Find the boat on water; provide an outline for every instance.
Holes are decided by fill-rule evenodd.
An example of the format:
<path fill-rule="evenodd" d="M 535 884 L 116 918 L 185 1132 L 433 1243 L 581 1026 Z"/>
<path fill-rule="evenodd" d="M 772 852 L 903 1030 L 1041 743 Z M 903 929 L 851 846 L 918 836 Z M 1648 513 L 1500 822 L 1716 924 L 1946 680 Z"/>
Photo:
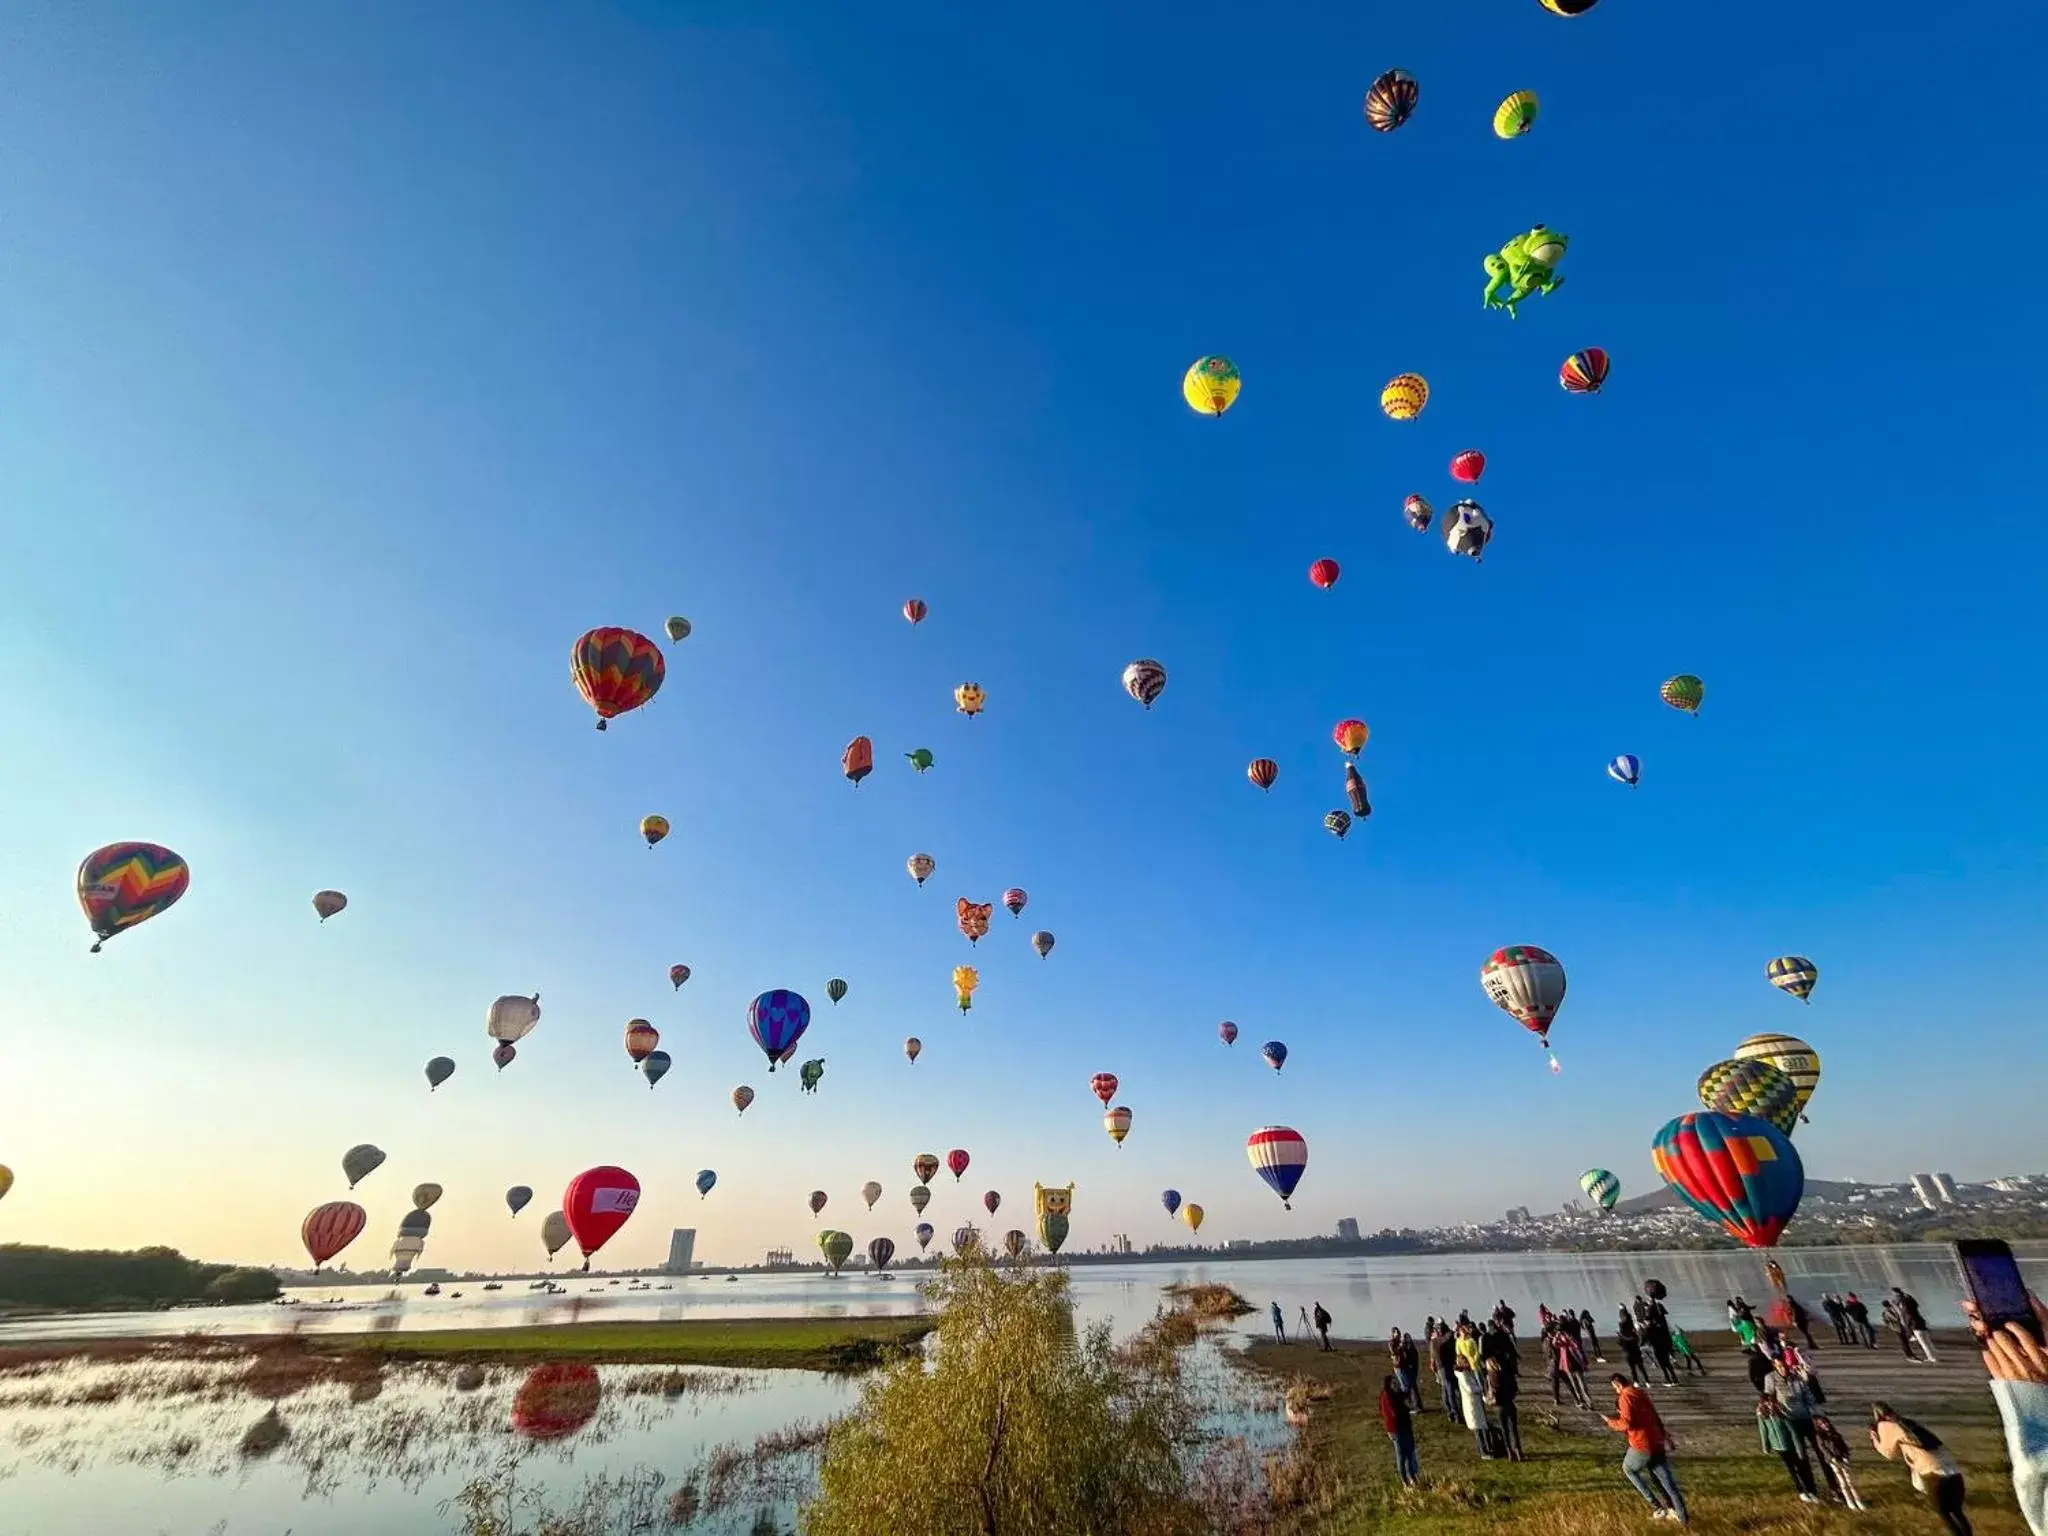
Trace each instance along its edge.
<path fill-rule="evenodd" d="M 427 1285 L 424 1290 L 423 1294 L 427 1296 L 437 1296 L 441 1294 L 441 1288 L 438 1282 L 434 1282 Z"/>
<path fill-rule="evenodd" d="M 482 1285 L 482 1290 L 486 1292 L 493 1292 L 502 1290 L 502 1283 L 490 1282 Z"/>

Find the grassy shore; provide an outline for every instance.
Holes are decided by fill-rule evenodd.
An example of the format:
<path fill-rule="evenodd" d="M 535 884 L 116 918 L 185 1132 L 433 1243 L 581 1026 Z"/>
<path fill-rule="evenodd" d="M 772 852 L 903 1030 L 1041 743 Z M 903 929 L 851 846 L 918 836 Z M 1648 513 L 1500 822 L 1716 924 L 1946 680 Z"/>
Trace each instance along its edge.
<path fill-rule="evenodd" d="M 1619 1536 L 1652 1528 L 1644 1504 L 1620 1475 L 1622 1441 L 1593 1414 L 1569 1405 L 1554 1407 L 1534 1342 L 1524 1339 L 1521 1423 L 1527 1462 L 1480 1461 L 1469 1433 L 1447 1423 L 1426 1361 L 1421 1386 L 1426 1410 L 1415 1416 L 1423 1487 L 1411 1493 L 1400 1488 L 1376 1403 L 1387 1363 L 1382 1343 L 1344 1342 L 1327 1354 L 1306 1344 L 1256 1343 L 1246 1361 L 1308 1407 L 1297 1457 L 1275 1476 L 1288 1508 L 1275 1527 L 1280 1536 L 1340 1536 L 1388 1529 L 1425 1536 L 1486 1529 L 1532 1536 Z M 1694 1337 L 1711 1374 L 1652 1391 L 1675 1440 L 1674 1462 L 1696 1529 L 1757 1535 L 1938 1536 L 1941 1522 L 1911 1490 L 1902 1467 L 1879 1459 L 1867 1444 L 1868 1403 L 1879 1398 L 1927 1425 L 1949 1445 L 1967 1475 L 1968 1512 L 1980 1536 L 2028 1536 L 2013 1500 L 1999 1421 L 1974 1350 L 1958 1334 L 1939 1341 L 1940 1365 L 1909 1364 L 1887 1340 L 1877 1352 L 1824 1343 L 1815 1360 L 1836 1422 L 1850 1442 L 1854 1473 L 1869 1512 L 1799 1504 L 1781 1462 L 1759 1451 L 1749 1381 L 1730 1339 Z M 1597 1405 L 1612 1412 L 1607 1378 L 1618 1357 L 1588 1374 Z"/>
<path fill-rule="evenodd" d="M 597 1363 L 702 1365 L 741 1369 L 789 1368 L 823 1371 L 861 1370 L 880 1364 L 917 1345 L 933 1326 L 923 1317 L 775 1318 L 656 1322 L 604 1321 L 539 1326 L 303 1336 L 308 1347 L 318 1352 L 361 1354 L 389 1360 L 521 1365 L 542 1360 L 573 1360 Z"/>

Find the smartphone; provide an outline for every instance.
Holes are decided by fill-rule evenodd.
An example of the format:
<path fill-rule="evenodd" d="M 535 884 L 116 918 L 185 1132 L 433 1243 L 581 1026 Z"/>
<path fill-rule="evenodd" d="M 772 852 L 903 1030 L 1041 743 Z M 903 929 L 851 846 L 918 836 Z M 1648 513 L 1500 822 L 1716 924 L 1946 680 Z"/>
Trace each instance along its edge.
<path fill-rule="evenodd" d="M 1994 1332 L 2009 1323 L 2020 1325 L 2038 1344 L 2048 1344 L 2029 1300 L 2027 1287 L 2008 1244 L 2000 1240 L 1974 1239 L 1958 1241 L 1955 1246 L 1966 1286 L 1986 1329 Z"/>

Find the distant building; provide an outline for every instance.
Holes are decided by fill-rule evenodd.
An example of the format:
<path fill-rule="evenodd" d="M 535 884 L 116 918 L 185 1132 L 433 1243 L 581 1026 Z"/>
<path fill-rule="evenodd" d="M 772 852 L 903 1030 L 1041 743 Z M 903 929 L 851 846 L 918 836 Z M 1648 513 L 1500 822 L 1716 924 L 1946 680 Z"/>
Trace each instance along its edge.
<path fill-rule="evenodd" d="M 1574 1199 L 1565 1201 L 1562 1209 L 1564 1214 L 1571 1216 L 1583 1214 L 1584 1208 L 1580 1201 Z"/>
<path fill-rule="evenodd" d="M 692 1267 L 696 1229 L 673 1229 L 667 1260 L 664 1269 L 669 1274 L 683 1274 L 689 1272 Z"/>
<path fill-rule="evenodd" d="M 1505 1222 L 1510 1225 L 1526 1224 L 1532 1219 L 1529 1207 L 1523 1206 L 1510 1208 L 1505 1212 Z"/>
<path fill-rule="evenodd" d="M 772 1248 L 766 1252 L 765 1265 L 770 1268 L 794 1266 L 793 1250 L 785 1248 Z"/>
<path fill-rule="evenodd" d="M 1957 1204 L 1957 1190 L 1952 1176 L 1946 1173 L 1936 1173 L 1933 1177 L 1937 1196 L 1946 1204 Z"/>
<path fill-rule="evenodd" d="M 1133 1252 L 1133 1246 L 1128 1234 L 1114 1234 L 1110 1241 L 1108 1251 L 1114 1254 L 1129 1254 Z"/>
<path fill-rule="evenodd" d="M 1254 1246 L 1252 1239 L 1229 1239 L 1225 1246 L 1229 1249 L 1248 1249 Z"/>
<path fill-rule="evenodd" d="M 1924 1208 L 1932 1210 L 1943 1204 L 1956 1204 L 1956 1194 L 1953 1178 L 1946 1174 L 1916 1173 L 1911 1176 L 1911 1190 Z"/>
<path fill-rule="evenodd" d="M 1347 1217 L 1337 1220 L 1336 1235 L 1339 1240 L 1350 1242 L 1360 1241 L 1360 1231 L 1356 1218 Z"/>

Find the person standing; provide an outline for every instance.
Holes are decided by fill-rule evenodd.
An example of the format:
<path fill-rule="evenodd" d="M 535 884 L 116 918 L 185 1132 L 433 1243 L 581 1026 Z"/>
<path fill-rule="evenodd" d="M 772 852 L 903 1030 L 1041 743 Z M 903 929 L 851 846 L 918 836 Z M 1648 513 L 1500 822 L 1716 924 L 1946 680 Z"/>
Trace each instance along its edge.
<path fill-rule="evenodd" d="M 1283 1344 L 1287 1342 L 1284 1328 L 1284 1317 L 1279 1303 L 1275 1300 L 1270 1303 L 1270 1314 L 1276 1342 Z"/>
<path fill-rule="evenodd" d="M 1780 1457 L 1789 1473 L 1800 1501 L 1811 1504 L 1820 1502 L 1816 1494 L 1810 1466 L 1800 1451 L 1797 1441 L 1781 1408 L 1771 1396 L 1760 1396 L 1755 1409 L 1761 1448 Z"/>
<path fill-rule="evenodd" d="M 1456 1375 L 1456 1348 L 1455 1337 L 1446 1323 L 1439 1323 L 1432 1345 L 1433 1368 L 1439 1383 L 1446 1419 L 1453 1424 L 1462 1424 Z"/>
<path fill-rule="evenodd" d="M 1604 1364 L 1605 1356 L 1600 1353 L 1600 1347 L 1593 1316 L 1589 1310 L 1583 1308 L 1578 1315 L 1584 1339 L 1584 1348 L 1597 1360 Z"/>
<path fill-rule="evenodd" d="M 1385 1378 L 1379 1402 L 1382 1421 L 1394 1449 L 1398 1476 L 1404 1487 L 1414 1488 L 1419 1482 L 1419 1463 L 1417 1458 L 1414 1427 L 1407 1395 L 1393 1374 Z"/>
<path fill-rule="evenodd" d="M 1815 1404 L 1811 1388 L 1804 1376 L 1795 1370 L 1791 1363 L 1781 1357 L 1775 1364 L 1766 1386 L 1767 1395 L 1779 1406 L 1803 1460 L 1809 1463 L 1818 1457 L 1813 1420 Z"/>
<path fill-rule="evenodd" d="M 1871 1321 L 1867 1306 L 1853 1290 L 1843 1298 L 1844 1310 L 1850 1321 L 1852 1329 L 1852 1343 L 1859 1337 L 1866 1348 L 1875 1350 L 1877 1337 L 1876 1330 Z"/>
<path fill-rule="evenodd" d="M 1827 1415 L 1815 1414 L 1814 1429 L 1822 1467 L 1832 1490 L 1848 1509 L 1859 1511 L 1867 1508 L 1855 1484 L 1850 1464 L 1850 1452 L 1847 1442 Z"/>
<path fill-rule="evenodd" d="M 1899 1344 L 1903 1355 L 1911 1361 L 1915 1358 L 1910 1335 L 1903 1315 L 1894 1297 L 1888 1296 L 1881 1302 L 1881 1313 L 1884 1323 L 1893 1333 Z"/>
<path fill-rule="evenodd" d="M 1518 1463 L 1525 1459 L 1519 1428 L 1518 1408 L 1519 1382 L 1519 1357 L 1509 1337 L 1507 1347 L 1497 1351 L 1488 1363 L 1492 1379 L 1491 1384 L 1501 1436 L 1508 1459 Z"/>
<path fill-rule="evenodd" d="M 1576 1340 L 1567 1332 L 1560 1328 L 1553 1337 L 1553 1342 L 1556 1376 L 1553 1380 L 1554 1398 L 1558 1379 L 1568 1386 L 1577 1405 L 1590 1411 L 1593 1405 L 1584 1378 L 1585 1360 Z"/>
<path fill-rule="evenodd" d="M 1660 1303 L 1652 1303 L 1653 1310 L 1641 1336 L 1658 1365 L 1666 1385 L 1675 1385 L 1678 1378 L 1673 1367 L 1671 1330 L 1667 1314 Z"/>
<path fill-rule="evenodd" d="M 1481 1459 L 1493 1459 L 1492 1430 L 1485 1404 L 1485 1379 L 1481 1372 L 1477 1337 L 1469 1321 L 1461 1323 L 1457 1343 L 1457 1365 L 1456 1376 L 1464 1423 L 1473 1433 L 1476 1450 Z"/>
<path fill-rule="evenodd" d="M 1925 1427 L 1899 1414 L 1882 1401 L 1871 1403 L 1873 1449 L 1885 1459 L 1904 1462 L 1914 1489 L 1923 1494 L 1954 1536 L 1973 1536 L 1973 1528 L 1964 1509 L 1966 1490 L 1961 1470 L 1941 1440 Z"/>
<path fill-rule="evenodd" d="M 1412 1410 L 1421 1411 L 1422 1404 L 1419 1389 L 1419 1353 L 1412 1337 L 1404 1332 L 1401 1336 L 1400 1363 L 1400 1374 L 1406 1386 Z"/>
<path fill-rule="evenodd" d="M 1812 1333 L 1810 1312 L 1796 1296 L 1787 1293 L 1786 1299 L 1793 1324 L 1804 1340 L 1807 1350 L 1811 1351 L 1816 1347 Z"/>
<path fill-rule="evenodd" d="M 1320 1338 L 1322 1351 L 1330 1352 L 1329 1329 L 1333 1318 L 1319 1301 L 1314 1304 L 1313 1317 L 1315 1328 Z"/>
<path fill-rule="evenodd" d="M 1916 1298 L 1896 1286 L 1893 1292 L 1905 1330 L 1919 1349 L 1926 1363 L 1933 1364 L 1937 1361 L 1932 1345 L 1927 1322 Z"/>
<path fill-rule="evenodd" d="M 1849 1329 L 1847 1315 L 1840 1298 L 1833 1293 L 1825 1293 L 1822 1298 L 1823 1309 L 1836 1334 L 1839 1343 L 1846 1345 L 1852 1342 Z"/>
<path fill-rule="evenodd" d="M 1760 1395 L 1765 1393 L 1772 1368 L 1771 1360 L 1757 1345 L 1749 1345 L 1744 1351 L 1746 1371 L 1755 1391 Z"/>
<path fill-rule="evenodd" d="M 1644 1370 L 1640 1337 L 1635 1323 L 1625 1306 L 1619 1309 L 1616 1338 L 1624 1357 L 1631 1383 L 1636 1386 L 1648 1386 L 1648 1379 Z"/>
<path fill-rule="evenodd" d="M 1703 1363 L 1693 1348 L 1689 1337 L 1681 1327 L 1673 1323 L 1670 1330 L 1673 1348 L 1689 1375 L 1696 1374 L 1703 1376 L 1707 1374 Z"/>
<path fill-rule="evenodd" d="M 1647 1390 L 1633 1385 L 1618 1372 L 1609 1378 L 1616 1397 L 1617 1414 L 1604 1420 L 1608 1428 L 1626 1436 L 1627 1447 L 1622 1464 L 1623 1474 L 1651 1508 L 1654 1518 L 1672 1518 L 1682 1525 L 1690 1523 L 1668 1454 L 1669 1438 Z"/>

